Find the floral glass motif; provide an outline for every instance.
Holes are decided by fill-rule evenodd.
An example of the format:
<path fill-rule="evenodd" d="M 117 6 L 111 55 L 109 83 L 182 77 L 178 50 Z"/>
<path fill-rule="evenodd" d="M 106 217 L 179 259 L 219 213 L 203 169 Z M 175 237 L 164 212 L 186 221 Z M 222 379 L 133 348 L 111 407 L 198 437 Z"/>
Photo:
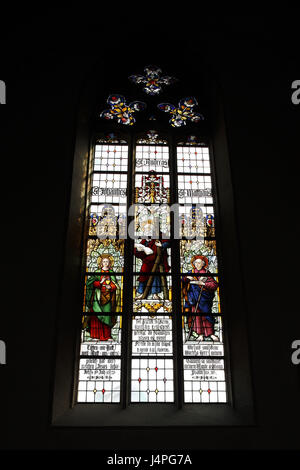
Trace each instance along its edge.
<path fill-rule="evenodd" d="M 224 311 L 221 307 L 215 225 L 214 194 L 209 152 L 209 148 L 202 143 L 194 135 L 187 140 L 177 145 L 177 169 L 178 199 L 180 204 L 179 213 L 181 225 L 180 255 L 182 315 L 184 396 L 184 403 L 223 403 L 227 402 L 223 324 Z"/>
<path fill-rule="evenodd" d="M 152 96 L 158 95 L 162 90 L 162 85 L 169 85 L 175 82 L 177 80 L 173 77 L 169 76 L 161 76 L 162 71 L 159 67 L 155 66 L 146 66 L 144 69 L 145 76 L 141 75 L 132 75 L 128 78 L 134 83 L 139 84 L 144 84 L 143 91 Z"/>
<path fill-rule="evenodd" d="M 112 108 L 105 110 L 100 113 L 100 117 L 109 120 L 113 119 L 117 119 L 118 123 L 126 125 L 133 125 L 136 121 L 133 115 L 136 112 L 144 110 L 146 108 L 146 104 L 139 101 L 135 101 L 127 104 L 124 96 L 115 94 L 117 95 L 110 95 L 107 100 L 107 102 Z"/>
<path fill-rule="evenodd" d="M 164 103 L 158 104 L 158 107 L 161 111 L 170 113 L 172 116 L 169 122 L 172 127 L 180 127 L 187 124 L 186 123 L 188 120 L 192 122 L 197 123 L 204 119 L 203 115 L 199 113 L 194 112 L 193 109 L 198 103 L 195 97 L 188 97 L 179 101 L 177 109 L 174 105 L 168 103 Z"/>

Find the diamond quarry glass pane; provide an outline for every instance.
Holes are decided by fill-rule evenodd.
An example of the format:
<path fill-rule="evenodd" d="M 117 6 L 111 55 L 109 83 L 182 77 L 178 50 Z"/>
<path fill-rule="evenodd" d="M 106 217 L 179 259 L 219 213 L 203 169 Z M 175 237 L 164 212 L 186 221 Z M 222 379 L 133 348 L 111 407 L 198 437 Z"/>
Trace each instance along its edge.
<path fill-rule="evenodd" d="M 80 358 L 78 390 L 77 401 L 87 403 L 87 402 L 110 403 L 120 403 L 120 384 L 121 360 L 114 358 Z"/>
<path fill-rule="evenodd" d="M 89 239 L 87 242 L 87 251 L 86 268 L 87 272 L 95 272 L 106 267 L 110 270 L 114 272 L 123 272 L 124 266 L 124 240 L 104 239 Z"/>
<path fill-rule="evenodd" d="M 180 147 L 180 145 L 177 149 L 177 165 L 179 173 L 210 173 L 210 164 L 209 151 L 208 147 Z"/>
<path fill-rule="evenodd" d="M 212 205 L 207 205 L 197 203 L 193 204 L 187 204 L 183 206 L 179 206 L 179 217 L 180 231 L 181 237 L 192 239 L 193 238 L 197 239 L 210 238 L 215 237 L 215 226 L 214 209 Z"/>
<path fill-rule="evenodd" d="M 126 204 L 127 196 L 127 174 L 109 173 L 94 173 L 92 176 L 91 203 L 107 203 Z"/>
<path fill-rule="evenodd" d="M 142 238 L 144 239 L 139 238 L 135 240 L 134 249 L 134 271 L 140 273 L 141 281 L 143 280 L 144 275 L 155 273 L 166 273 L 170 272 L 171 256 L 170 240 L 166 239 L 161 240 Z M 154 280 L 152 276 L 149 282 Z"/>
<path fill-rule="evenodd" d="M 180 256 L 181 272 L 186 273 L 193 273 L 197 272 L 199 268 L 205 270 L 202 272 L 209 273 L 218 273 L 218 266 L 216 248 L 216 240 L 180 240 Z"/>
<path fill-rule="evenodd" d="M 147 174 L 136 174 L 135 179 L 135 203 L 140 203 L 163 204 L 170 203 L 170 184 L 169 175 L 160 175 L 155 172 L 150 172 Z"/>
<path fill-rule="evenodd" d="M 165 402 L 163 403 L 174 402 L 174 394 L 173 359 L 162 359 L 156 358 L 150 359 L 136 358 L 132 359 L 131 380 L 131 402 Z"/>
<path fill-rule="evenodd" d="M 172 318 L 168 316 L 138 316 L 132 318 L 132 355 L 135 356 L 151 355 L 160 356 L 171 355 L 173 354 L 172 335 Z"/>
<path fill-rule="evenodd" d="M 123 303 L 123 276 L 115 274 L 112 270 L 104 270 L 102 263 L 102 268 L 98 269 L 95 273 L 85 277 L 84 303 L 83 312 L 95 313 L 95 315 L 108 314 L 108 315 L 115 312 L 121 312 Z"/>
<path fill-rule="evenodd" d="M 148 205 L 136 204 L 135 207 L 135 236 L 138 236 L 142 238 L 147 237 L 155 238 L 159 238 L 162 236 L 170 237 L 170 207 L 166 204 L 161 205 L 155 204 Z"/>
<path fill-rule="evenodd" d="M 183 316 L 182 319 L 183 345 L 183 352 L 184 356 L 224 356 L 223 334 L 222 323 L 222 317 L 210 315 L 204 316 L 195 315 L 191 316 Z"/>
<path fill-rule="evenodd" d="M 80 352 L 81 356 L 117 356 L 121 355 L 121 337 L 122 317 L 110 315 L 102 316 L 95 316 L 87 315 L 83 317 L 82 329 L 81 346 Z"/>
<path fill-rule="evenodd" d="M 185 403 L 223 403 L 227 402 L 226 385 L 225 379 L 224 360 L 222 359 L 213 359 L 207 358 L 203 359 L 193 358 L 188 359 L 184 359 L 184 399 Z"/>
<path fill-rule="evenodd" d="M 135 163 L 137 172 L 141 172 L 146 173 L 153 171 L 160 173 L 169 172 L 169 150 L 168 146 L 144 145 L 137 145 L 136 148 L 136 161 Z"/>
<path fill-rule="evenodd" d="M 211 313 L 215 315 L 221 313 L 221 310 L 219 294 L 219 286 L 218 277 L 212 276 L 210 272 L 206 271 L 206 275 L 194 273 L 192 270 L 182 277 L 181 284 L 182 306 L 183 312 L 187 315 L 195 313 L 210 315 Z"/>
<path fill-rule="evenodd" d="M 89 230 L 89 236 L 96 236 L 102 239 L 109 237 L 121 238 L 125 239 L 127 235 L 127 210 L 126 205 L 115 205 L 109 203 L 100 205 L 92 204 L 90 207 Z"/>
<path fill-rule="evenodd" d="M 193 203 L 206 204 L 213 204 L 212 190 L 211 175 L 178 175 L 178 200 L 180 204 L 189 204 Z"/>
<path fill-rule="evenodd" d="M 150 314 L 161 313 L 170 313 L 172 310 L 171 278 L 171 276 L 161 275 L 146 275 L 142 274 L 139 276 L 134 276 L 133 297 L 133 311 L 136 313 L 146 313 Z"/>
<path fill-rule="evenodd" d="M 96 171 L 112 172 L 117 171 L 127 171 L 128 165 L 128 145 L 95 145 L 95 152 L 93 164 L 93 170 Z"/>

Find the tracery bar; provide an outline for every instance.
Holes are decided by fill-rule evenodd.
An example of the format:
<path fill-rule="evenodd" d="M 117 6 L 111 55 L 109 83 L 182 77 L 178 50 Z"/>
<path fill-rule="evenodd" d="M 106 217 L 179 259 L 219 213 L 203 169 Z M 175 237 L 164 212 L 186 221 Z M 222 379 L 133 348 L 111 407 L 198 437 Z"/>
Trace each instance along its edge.
<path fill-rule="evenodd" d="M 181 296 L 183 348 L 184 403 L 222 403 L 227 402 L 227 393 L 225 367 L 223 327 L 223 315 L 220 302 L 217 250 L 215 232 L 214 190 L 211 173 L 209 148 L 193 139 L 193 143 L 185 142 L 177 145 L 178 192 L 180 229 L 182 238 L 180 242 Z"/>
<path fill-rule="evenodd" d="M 88 237 L 86 246 L 84 296 L 79 368 L 78 392 L 77 397 L 77 402 L 120 403 L 121 395 L 121 371 L 122 365 L 121 348 L 123 299 L 124 241 L 126 234 L 128 147 L 127 142 L 116 140 L 110 143 L 104 138 L 97 141 L 93 158 L 90 176 L 90 189 L 87 209 L 89 220 Z"/>
<path fill-rule="evenodd" d="M 171 252 L 169 236 L 170 232 L 170 213 L 169 209 L 170 199 L 169 148 L 166 142 L 162 141 L 158 143 L 150 142 L 145 138 L 137 142 L 136 148 L 135 171 L 135 192 L 134 196 L 135 210 L 134 220 L 135 224 L 135 233 L 133 269 L 134 273 L 133 286 L 133 306 L 131 352 L 132 356 L 131 383 L 131 403 L 151 402 L 160 403 L 174 402 L 174 381 L 172 288 L 170 258 Z"/>

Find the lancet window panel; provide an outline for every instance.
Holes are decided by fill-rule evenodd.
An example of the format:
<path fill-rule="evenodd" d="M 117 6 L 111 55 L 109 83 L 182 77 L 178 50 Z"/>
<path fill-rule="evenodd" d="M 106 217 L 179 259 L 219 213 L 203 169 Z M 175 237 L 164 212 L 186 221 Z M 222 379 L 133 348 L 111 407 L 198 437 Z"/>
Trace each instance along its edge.
<path fill-rule="evenodd" d="M 128 145 L 104 145 L 96 144 L 95 149 L 93 167 L 93 171 L 97 171 L 110 172 L 120 171 L 127 172 L 128 166 Z"/>
<path fill-rule="evenodd" d="M 150 315 L 137 316 L 133 316 L 132 323 L 132 356 L 173 356 L 173 340 L 172 336 L 173 332 L 172 316 Z"/>
<path fill-rule="evenodd" d="M 103 240 L 107 239 L 107 237 L 126 240 L 127 232 L 127 204 L 106 203 L 106 204 L 99 203 L 90 204 L 89 211 L 89 235 Z"/>
<path fill-rule="evenodd" d="M 225 365 L 223 359 L 200 358 L 185 358 L 183 363 L 184 381 L 184 399 L 185 403 L 223 403 L 227 402 L 227 387 L 225 377 Z"/>

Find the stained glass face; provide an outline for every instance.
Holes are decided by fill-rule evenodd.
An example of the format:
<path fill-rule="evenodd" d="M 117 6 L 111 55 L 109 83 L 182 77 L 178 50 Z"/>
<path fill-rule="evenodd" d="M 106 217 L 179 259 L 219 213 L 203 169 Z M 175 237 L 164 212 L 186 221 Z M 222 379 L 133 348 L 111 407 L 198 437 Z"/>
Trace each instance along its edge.
<path fill-rule="evenodd" d="M 211 175 L 189 175 L 183 174 L 178 176 L 178 193 L 179 203 L 190 204 L 192 203 L 197 204 L 213 204 Z"/>
<path fill-rule="evenodd" d="M 197 261 L 197 257 L 200 252 L 201 256 L 207 261 L 207 272 L 213 273 L 217 273 L 218 269 L 216 247 L 216 240 L 180 240 L 180 255 L 181 271 L 187 273 L 192 272 L 195 268 Z"/>
<path fill-rule="evenodd" d="M 81 348 L 80 352 L 81 356 L 121 356 L 121 339 L 122 317 L 115 315 L 108 315 L 87 315 L 83 317 L 82 328 L 82 335 Z"/>

